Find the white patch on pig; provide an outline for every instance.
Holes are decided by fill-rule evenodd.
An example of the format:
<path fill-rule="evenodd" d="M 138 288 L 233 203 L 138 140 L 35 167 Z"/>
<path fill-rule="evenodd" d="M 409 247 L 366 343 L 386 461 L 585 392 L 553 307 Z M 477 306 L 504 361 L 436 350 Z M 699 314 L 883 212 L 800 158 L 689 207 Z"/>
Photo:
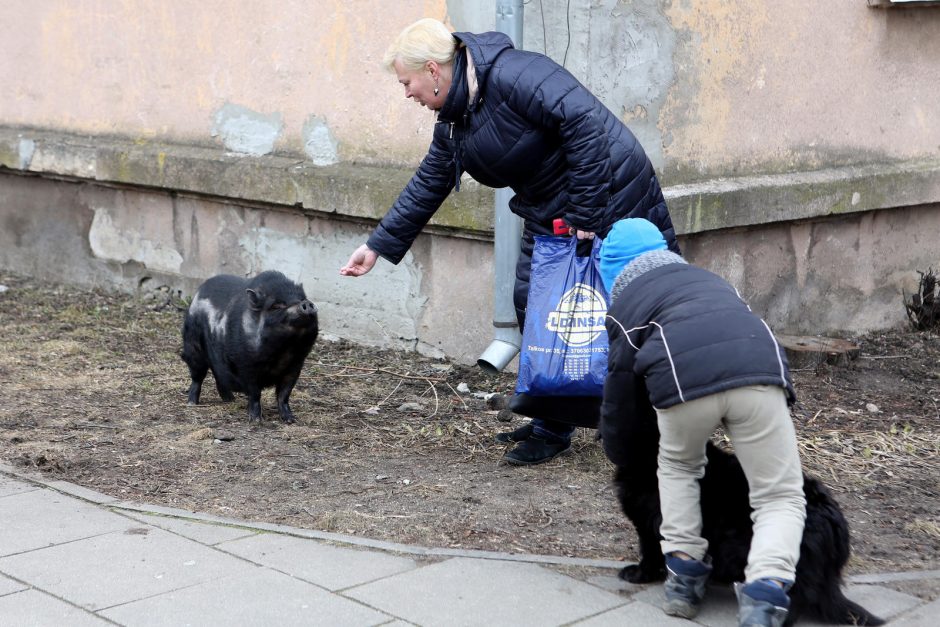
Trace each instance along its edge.
<path fill-rule="evenodd" d="M 250 311 L 246 311 L 243 313 L 242 322 L 243 329 L 246 338 L 256 350 L 260 349 L 261 343 L 261 332 L 263 325 L 263 320 L 255 320 Z"/>
<path fill-rule="evenodd" d="M 197 293 L 189 308 L 190 315 L 204 315 L 208 321 L 211 334 L 218 337 L 224 337 L 227 318 L 227 313 L 217 310 L 208 298 L 200 298 L 198 293 Z"/>

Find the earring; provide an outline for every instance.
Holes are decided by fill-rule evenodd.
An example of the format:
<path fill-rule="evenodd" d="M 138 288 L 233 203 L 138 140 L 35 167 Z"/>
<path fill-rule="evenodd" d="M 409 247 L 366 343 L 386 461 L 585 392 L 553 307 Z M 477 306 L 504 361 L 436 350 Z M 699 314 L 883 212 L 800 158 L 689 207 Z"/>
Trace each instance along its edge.
<path fill-rule="evenodd" d="M 433 92 L 436 97 L 439 93 L 439 89 L 438 82 L 436 79 L 435 83 L 435 87 L 433 91 Z"/>

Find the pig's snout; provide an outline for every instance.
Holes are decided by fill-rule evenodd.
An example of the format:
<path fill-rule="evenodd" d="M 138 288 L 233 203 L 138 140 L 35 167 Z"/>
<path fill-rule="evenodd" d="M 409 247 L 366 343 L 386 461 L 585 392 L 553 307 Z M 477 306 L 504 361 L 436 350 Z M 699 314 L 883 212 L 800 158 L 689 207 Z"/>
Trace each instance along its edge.
<path fill-rule="evenodd" d="M 302 300 L 298 305 L 299 312 L 304 315 L 312 315 L 317 313 L 317 307 L 311 301 L 307 300 Z"/>

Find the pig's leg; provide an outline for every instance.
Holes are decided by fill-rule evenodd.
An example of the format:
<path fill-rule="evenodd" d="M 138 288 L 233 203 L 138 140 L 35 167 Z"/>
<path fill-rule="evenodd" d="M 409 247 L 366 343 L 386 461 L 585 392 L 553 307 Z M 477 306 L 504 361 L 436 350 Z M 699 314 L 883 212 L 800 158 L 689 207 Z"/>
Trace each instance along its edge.
<path fill-rule="evenodd" d="M 262 419 L 261 402 L 260 404 L 261 392 L 260 388 L 251 388 L 247 390 L 248 404 L 248 415 L 249 423 L 256 421 L 260 423 Z"/>
<path fill-rule="evenodd" d="M 197 380 L 194 375 L 188 393 L 188 397 L 187 404 L 192 405 L 198 405 L 201 392 L 202 380 Z"/>
<path fill-rule="evenodd" d="M 279 414 L 282 421 L 289 424 L 294 423 L 296 419 L 289 405 L 289 398 L 293 388 L 299 376 L 300 368 L 296 371 L 285 375 L 276 385 L 276 392 Z"/>
<path fill-rule="evenodd" d="M 192 382 L 188 392 L 188 397 L 187 404 L 196 406 L 199 402 L 202 385 L 209 369 L 207 364 L 196 356 L 188 355 L 184 352 L 183 358 L 188 365 Z"/>
<path fill-rule="evenodd" d="M 209 369 L 209 363 L 205 355 L 202 330 L 199 319 L 188 314 L 184 321 L 182 332 L 183 340 L 183 348 L 181 356 L 188 367 L 192 381 L 188 393 L 187 404 L 192 405 L 197 405 L 199 401 L 203 382 Z"/>
<path fill-rule="evenodd" d="M 216 377 L 216 385 L 218 393 L 220 397 L 223 401 L 229 402 L 234 400 L 234 394 L 226 387 L 219 381 L 218 377 Z"/>

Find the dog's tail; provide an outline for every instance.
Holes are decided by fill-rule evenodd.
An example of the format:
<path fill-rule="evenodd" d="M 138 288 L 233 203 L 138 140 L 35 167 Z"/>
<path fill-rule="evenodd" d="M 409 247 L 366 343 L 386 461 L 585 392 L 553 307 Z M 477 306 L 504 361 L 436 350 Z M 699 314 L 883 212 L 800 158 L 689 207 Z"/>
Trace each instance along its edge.
<path fill-rule="evenodd" d="M 841 587 L 841 573 L 850 556 L 850 537 L 848 523 L 830 491 L 819 481 L 807 476 L 804 481 L 804 491 L 807 502 L 807 516 L 804 531 L 800 562 L 797 567 L 797 580 L 791 600 L 799 607 L 815 610 L 819 618 L 828 623 L 854 625 L 882 625 L 885 621 L 871 613 L 863 607 L 845 597 Z"/>
<path fill-rule="evenodd" d="M 840 591 L 837 598 L 831 599 L 832 602 L 822 609 L 820 618 L 827 622 L 835 624 L 840 624 L 866 626 L 873 626 L 882 625 L 886 622 L 881 618 L 871 613 L 860 605 L 846 598 Z"/>

